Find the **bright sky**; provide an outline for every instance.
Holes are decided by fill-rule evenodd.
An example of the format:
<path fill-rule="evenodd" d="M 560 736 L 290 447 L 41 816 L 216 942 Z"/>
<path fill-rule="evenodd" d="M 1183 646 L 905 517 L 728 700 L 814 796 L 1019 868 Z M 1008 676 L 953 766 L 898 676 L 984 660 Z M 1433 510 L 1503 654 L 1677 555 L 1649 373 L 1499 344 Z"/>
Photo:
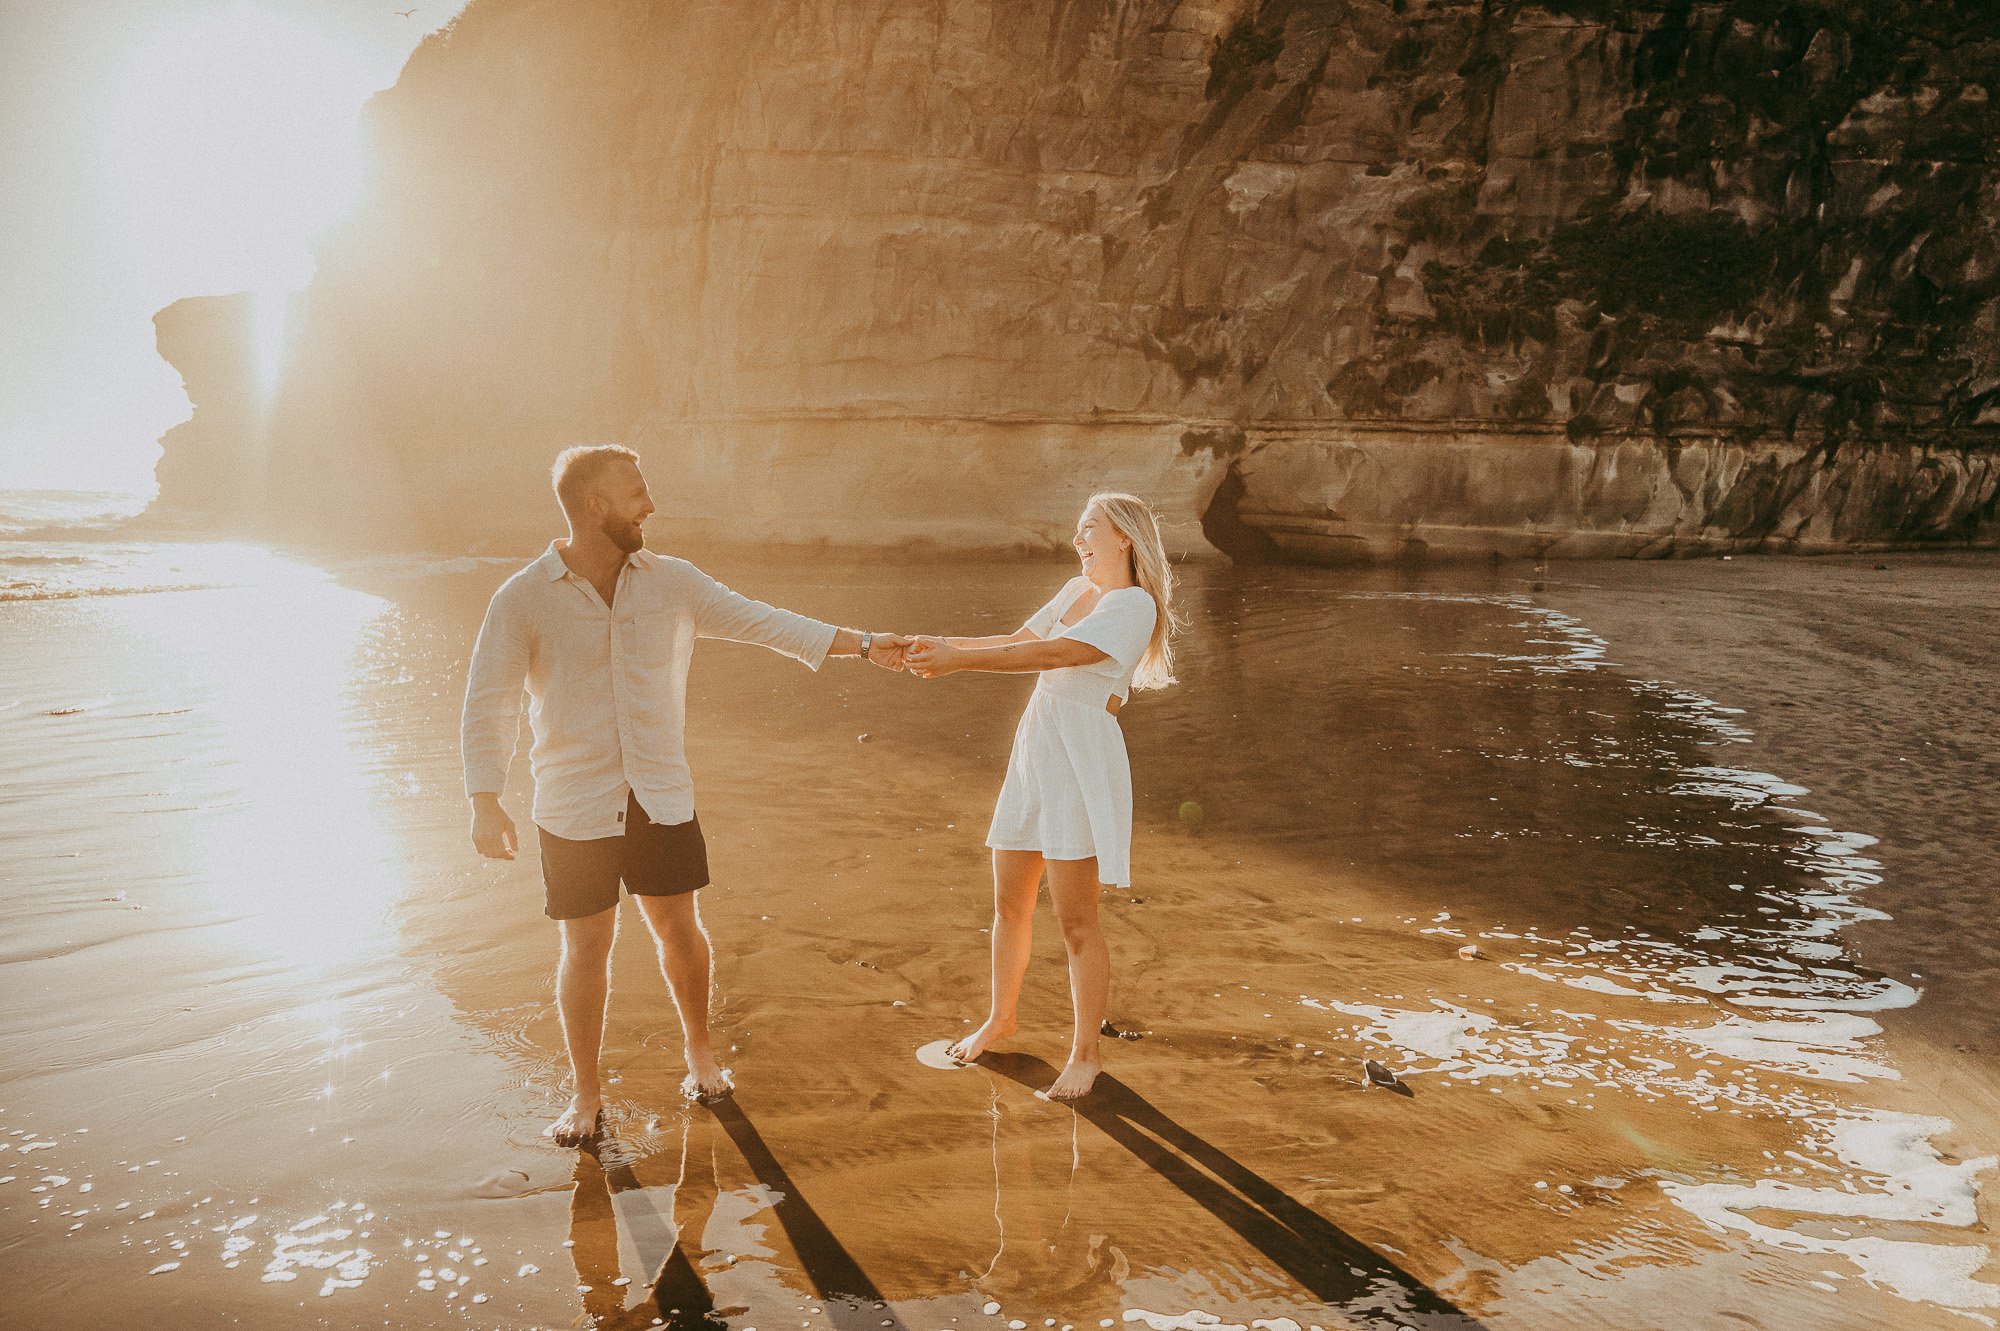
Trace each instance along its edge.
<path fill-rule="evenodd" d="M 152 313 L 182 296 L 246 290 L 273 293 L 302 286 L 311 273 L 310 237 L 351 207 L 361 180 L 359 108 L 374 91 L 389 86 L 420 39 L 455 15 L 463 0 L 0 0 L 0 434 L 0 486 L 150 491 L 159 435 L 189 415 L 178 377 L 155 353 Z"/>

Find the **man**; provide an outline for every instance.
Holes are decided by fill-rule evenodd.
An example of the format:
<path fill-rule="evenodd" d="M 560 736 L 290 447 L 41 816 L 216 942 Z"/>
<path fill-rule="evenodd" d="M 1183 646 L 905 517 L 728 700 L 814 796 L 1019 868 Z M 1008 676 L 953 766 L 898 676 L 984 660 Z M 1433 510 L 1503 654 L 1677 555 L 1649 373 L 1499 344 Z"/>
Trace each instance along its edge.
<path fill-rule="evenodd" d="M 684 747 L 686 683 L 695 639 L 709 637 L 756 643 L 818 668 L 827 656 L 865 656 L 884 668 L 899 669 L 907 637 L 839 628 L 740 596 L 685 561 L 647 551 L 641 525 L 655 511 L 634 451 L 606 444 L 567 449 L 556 459 L 551 477 L 570 532 L 495 592 L 473 652 L 462 722 L 462 748 L 474 846 L 482 856 L 513 860 L 518 850 L 516 828 L 499 801 L 514 752 L 522 687 L 529 694 L 534 806 L 548 912 L 562 931 L 557 1000 L 574 1081 L 574 1098 L 546 1132 L 563 1145 L 580 1145 L 599 1130 L 602 1100 L 599 1063 L 621 880 L 635 898 L 650 931 L 681 1022 L 688 1072 L 681 1089 L 693 1099 L 725 1095 L 733 1083 L 710 1049 L 708 1010 L 712 953 L 694 896 L 710 880 Z"/>

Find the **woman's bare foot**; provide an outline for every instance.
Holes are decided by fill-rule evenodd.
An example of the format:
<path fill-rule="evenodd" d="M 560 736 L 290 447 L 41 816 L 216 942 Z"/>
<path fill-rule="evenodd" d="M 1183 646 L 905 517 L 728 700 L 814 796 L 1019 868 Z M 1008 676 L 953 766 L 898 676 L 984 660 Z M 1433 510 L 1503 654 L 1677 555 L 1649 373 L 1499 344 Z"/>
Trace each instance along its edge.
<path fill-rule="evenodd" d="M 1083 1061 L 1073 1057 L 1045 1094 L 1051 1100 L 1071 1100 L 1080 1098 L 1089 1092 L 1101 1071 L 1101 1063 L 1095 1059 Z"/>
<path fill-rule="evenodd" d="M 962 1063 L 973 1063 L 996 1041 L 1013 1035 L 1017 1028 L 1016 1022 L 990 1018 L 972 1034 L 952 1044 L 946 1051 L 948 1057 Z"/>
<path fill-rule="evenodd" d="M 690 1071 L 681 1084 L 682 1093 L 687 1099 L 703 1102 L 719 1099 L 729 1095 L 734 1089 L 733 1076 L 729 1070 L 721 1068 L 710 1051 L 697 1052 L 690 1050 L 685 1053 Z"/>
<path fill-rule="evenodd" d="M 578 1096 L 572 1098 L 568 1106 L 544 1131 L 544 1135 L 553 1139 L 558 1146 L 568 1148 L 579 1147 L 596 1136 L 601 1127 L 602 1107 L 600 1098 Z"/>

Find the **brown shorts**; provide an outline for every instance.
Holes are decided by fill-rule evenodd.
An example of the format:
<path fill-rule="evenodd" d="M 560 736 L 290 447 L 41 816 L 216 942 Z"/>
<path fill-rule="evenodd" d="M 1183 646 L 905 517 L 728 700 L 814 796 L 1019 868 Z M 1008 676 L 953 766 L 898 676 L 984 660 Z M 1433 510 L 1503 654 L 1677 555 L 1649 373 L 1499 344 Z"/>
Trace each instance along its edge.
<path fill-rule="evenodd" d="M 585 918 L 618 905 L 621 883 L 634 896 L 669 896 L 690 893 L 710 883 L 705 844 L 697 817 L 672 826 L 652 823 L 633 794 L 629 798 L 623 834 L 611 837 L 585 840 L 568 840 L 537 827 L 549 917 L 558 920 Z"/>

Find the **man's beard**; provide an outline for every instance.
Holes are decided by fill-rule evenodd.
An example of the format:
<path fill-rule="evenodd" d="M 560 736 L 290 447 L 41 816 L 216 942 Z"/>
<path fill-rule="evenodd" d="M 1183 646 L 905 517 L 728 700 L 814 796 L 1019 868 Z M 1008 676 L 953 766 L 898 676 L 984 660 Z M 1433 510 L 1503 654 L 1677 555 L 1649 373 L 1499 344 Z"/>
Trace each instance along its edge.
<path fill-rule="evenodd" d="M 602 527 L 603 534 L 625 554 L 629 555 L 643 549 L 646 540 L 640 523 L 616 522 L 607 518 Z"/>

